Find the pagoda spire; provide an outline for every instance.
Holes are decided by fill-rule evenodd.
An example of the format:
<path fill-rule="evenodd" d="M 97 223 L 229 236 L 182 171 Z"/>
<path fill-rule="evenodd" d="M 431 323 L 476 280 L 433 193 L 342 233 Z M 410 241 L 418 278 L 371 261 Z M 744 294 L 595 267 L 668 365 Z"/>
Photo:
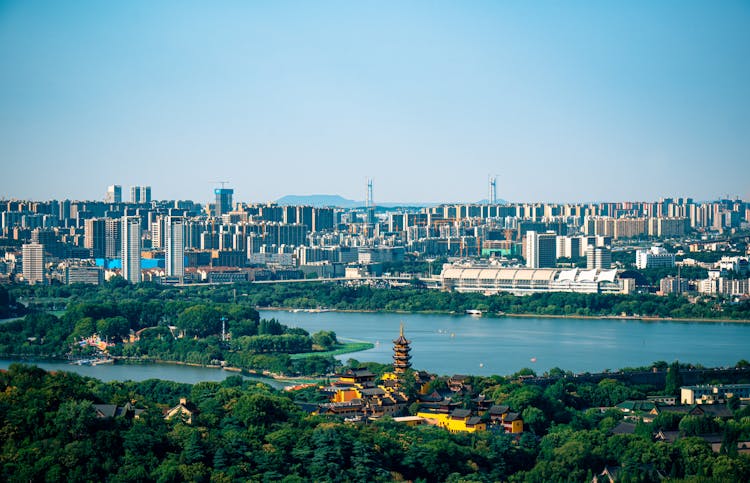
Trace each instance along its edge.
<path fill-rule="evenodd" d="M 393 357 L 394 363 L 394 373 L 397 375 L 402 375 L 411 367 L 410 358 L 411 360 L 410 349 L 410 341 L 405 338 L 404 333 L 404 326 L 402 322 L 400 329 L 400 334 L 398 338 L 393 341 L 394 347 L 393 346 L 394 353 Z"/>

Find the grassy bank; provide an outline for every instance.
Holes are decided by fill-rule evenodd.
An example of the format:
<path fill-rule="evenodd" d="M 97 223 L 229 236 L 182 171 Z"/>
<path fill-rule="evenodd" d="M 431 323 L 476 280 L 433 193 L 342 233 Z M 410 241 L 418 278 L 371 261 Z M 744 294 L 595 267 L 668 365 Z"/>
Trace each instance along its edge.
<path fill-rule="evenodd" d="M 358 352 L 374 348 L 374 344 L 368 342 L 358 341 L 353 341 L 342 344 L 337 348 L 332 350 L 321 352 L 313 352 L 293 354 L 291 355 L 291 359 L 301 359 L 313 356 L 335 356 L 349 353 Z"/>

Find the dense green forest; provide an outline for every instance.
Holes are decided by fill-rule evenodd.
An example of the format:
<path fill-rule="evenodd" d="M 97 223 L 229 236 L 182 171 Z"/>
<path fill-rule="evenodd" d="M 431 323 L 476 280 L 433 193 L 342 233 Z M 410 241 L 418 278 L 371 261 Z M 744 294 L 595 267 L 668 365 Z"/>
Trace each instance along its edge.
<path fill-rule="evenodd" d="M 750 456 L 737 454 L 735 442 L 750 438 L 750 409 L 735 407 L 733 417 L 720 419 L 664 413 L 648 424 L 638 423 L 633 435 L 612 432 L 624 415 L 618 410 L 587 409 L 642 397 L 654 388 L 631 387 L 609 379 L 596 384 L 559 381 L 547 389 L 496 376 L 468 380 L 475 391 L 462 399 L 481 392 L 523 414 L 527 428 L 521 437 L 488 431 L 459 434 L 428 426 L 408 427 L 387 418 L 368 424 L 355 424 L 304 413 L 294 401 L 305 393 L 280 392 L 234 375 L 220 383 L 204 382 L 192 386 L 157 380 L 105 383 L 65 372 L 49 373 L 37 368 L 15 364 L 0 374 L 0 480 L 12 482 L 43 481 L 144 481 L 174 482 L 285 481 L 384 481 L 523 482 L 587 481 L 607 465 L 620 466 L 622 481 L 645 482 L 667 477 L 667 481 L 749 481 Z M 98 418 L 92 404 L 124 404 L 146 410 L 137 417 Z M 175 405 L 184 397 L 199 410 L 190 423 L 185 418 L 164 419 L 163 411 Z M 716 453 L 698 435 L 707 430 L 721 434 L 726 444 Z M 660 429 L 680 431 L 681 438 L 673 443 L 655 441 L 652 434 Z"/>

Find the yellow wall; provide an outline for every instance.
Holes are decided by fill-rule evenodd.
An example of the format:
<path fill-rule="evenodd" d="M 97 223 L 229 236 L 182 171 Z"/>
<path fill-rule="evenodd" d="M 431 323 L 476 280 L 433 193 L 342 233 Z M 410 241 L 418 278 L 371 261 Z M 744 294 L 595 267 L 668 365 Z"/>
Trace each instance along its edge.
<path fill-rule="evenodd" d="M 417 416 L 424 418 L 428 423 L 448 430 L 451 432 L 474 432 L 478 430 L 486 430 L 486 426 L 485 423 L 479 423 L 472 427 L 467 427 L 465 422 L 469 419 L 452 419 L 449 414 L 424 412 L 418 412 Z"/>
<path fill-rule="evenodd" d="M 511 429 L 511 433 L 522 433 L 523 431 L 523 421 L 521 420 L 514 420 L 516 421 L 512 421 L 511 425 L 512 425 Z"/>
<path fill-rule="evenodd" d="M 341 390 L 337 391 L 333 397 L 332 402 L 346 402 L 350 401 L 354 399 L 361 398 L 361 395 L 358 390 L 354 389 L 347 390 Z"/>

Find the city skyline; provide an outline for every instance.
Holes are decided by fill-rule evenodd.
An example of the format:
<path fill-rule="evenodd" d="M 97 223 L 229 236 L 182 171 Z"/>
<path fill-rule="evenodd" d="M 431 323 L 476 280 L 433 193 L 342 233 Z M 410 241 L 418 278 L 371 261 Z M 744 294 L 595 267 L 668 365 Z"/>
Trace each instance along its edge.
<path fill-rule="evenodd" d="M 179 2 L 111 4 L 6 2 L 0 8 L 0 62 L 7 67 L 0 76 L 0 156 L 3 162 L 0 198 L 104 200 L 108 185 L 152 186 L 154 199 L 188 199 L 208 203 L 222 180 L 229 181 L 235 201 L 266 202 L 288 195 L 335 194 L 354 200 L 365 199 L 367 177 L 374 179 L 374 203 L 476 202 L 487 198 L 487 175 L 498 175 L 497 198 L 518 202 L 570 202 L 644 200 L 678 196 L 710 201 L 725 196 L 750 199 L 750 7 L 744 2 L 725 2 L 719 7 L 694 3 L 568 4 L 389 5 L 333 3 L 323 5 L 226 3 L 208 6 Z"/>

